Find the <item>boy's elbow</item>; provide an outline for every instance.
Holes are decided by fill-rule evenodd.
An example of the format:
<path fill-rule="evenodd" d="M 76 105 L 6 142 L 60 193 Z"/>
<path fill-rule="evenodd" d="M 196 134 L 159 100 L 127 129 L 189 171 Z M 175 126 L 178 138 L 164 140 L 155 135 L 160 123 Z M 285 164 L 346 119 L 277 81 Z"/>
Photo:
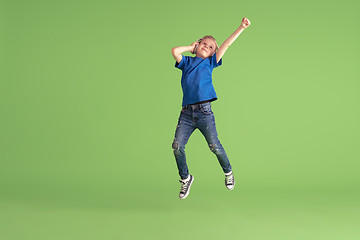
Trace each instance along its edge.
<path fill-rule="evenodd" d="M 178 56 L 182 54 L 179 54 L 178 50 L 175 48 L 177 47 L 173 48 L 172 48 L 171 52 L 173 56 L 176 60 L 180 57 Z"/>

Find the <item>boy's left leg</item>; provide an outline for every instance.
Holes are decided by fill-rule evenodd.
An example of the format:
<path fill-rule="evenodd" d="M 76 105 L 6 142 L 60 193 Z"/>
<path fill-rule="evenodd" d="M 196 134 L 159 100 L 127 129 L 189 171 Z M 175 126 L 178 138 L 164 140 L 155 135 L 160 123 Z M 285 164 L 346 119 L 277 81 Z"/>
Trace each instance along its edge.
<path fill-rule="evenodd" d="M 201 132 L 204 136 L 208 144 L 210 149 L 216 156 L 225 174 L 225 184 L 228 189 L 231 190 L 233 189 L 235 183 L 234 178 L 232 171 L 232 167 L 230 163 L 226 153 L 222 145 L 219 140 L 216 128 L 215 118 L 210 106 L 210 110 L 202 109 L 202 114 L 201 121 L 199 121 L 197 126 Z"/>
<path fill-rule="evenodd" d="M 225 174 L 230 172 L 232 171 L 232 167 L 230 163 L 226 153 L 223 147 L 218 138 L 214 117 L 213 113 L 212 115 L 206 116 L 206 123 L 205 123 L 198 127 L 201 132 L 204 136 L 207 142 L 210 149 L 216 156 Z"/>

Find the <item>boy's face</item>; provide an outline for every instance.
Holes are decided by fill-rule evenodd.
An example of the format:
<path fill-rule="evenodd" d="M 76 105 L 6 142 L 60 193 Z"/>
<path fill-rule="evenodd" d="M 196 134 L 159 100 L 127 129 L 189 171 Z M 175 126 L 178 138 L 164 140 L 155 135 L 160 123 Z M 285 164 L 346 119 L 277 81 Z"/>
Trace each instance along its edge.
<path fill-rule="evenodd" d="M 198 46 L 198 47 L 196 51 L 196 56 L 198 57 L 205 58 L 203 59 L 210 57 L 215 53 L 216 49 L 216 44 L 212 39 L 206 38 L 202 40 Z"/>

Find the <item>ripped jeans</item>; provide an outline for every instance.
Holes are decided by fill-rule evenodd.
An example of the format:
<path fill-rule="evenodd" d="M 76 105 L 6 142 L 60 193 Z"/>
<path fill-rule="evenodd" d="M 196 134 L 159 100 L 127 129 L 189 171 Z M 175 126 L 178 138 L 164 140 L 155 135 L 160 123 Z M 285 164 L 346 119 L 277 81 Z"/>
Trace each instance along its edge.
<path fill-rule="evenodd" d="M 214 115 L 212 111 L 210 102 L 205 102 L 207 103 L 192 105 L 188 105 L 183 107 L 180 114 L 174 140 L 172 146 L 174 153 L 176 159 L 177 165 L 181 179 L 186 179 L 189 175 L 188 167 L 186 161 L 185 150 L 185 146 L 187 143 L 190 136 L 195 129 L 199 129 L 204 136 L 206 140 L 211 151 L 216 155 L 219 162 L 225 174 L 232 170 L 229 160 L 226 154 L 224 149 L 219 140 L 216 128 Z"/>

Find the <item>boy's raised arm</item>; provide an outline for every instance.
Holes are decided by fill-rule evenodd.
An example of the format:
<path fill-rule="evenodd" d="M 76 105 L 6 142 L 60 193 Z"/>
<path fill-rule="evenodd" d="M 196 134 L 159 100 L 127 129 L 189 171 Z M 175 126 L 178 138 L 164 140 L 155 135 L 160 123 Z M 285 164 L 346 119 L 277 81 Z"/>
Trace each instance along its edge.
<path fill-rule="evenodd" d="M 221 45 L 216 54 L 216 60 L 218 63 L 225 53 L 228 47 L 230 47 L 233 42 L 234 42 L 244 29 L 245 29 L 250 25 L 250 21 L 246 18 L 243 18 L 242 22 L 241 24 L 229 38 L 225 40 L 223 44 Z"/>
<path fill-rule="evenodd" d="M 182 53 L 187 51 L 194 52 L 195 46 L 199 44 L 199 42 L 195 42 L 188 46 L 181 46 L 172 48 L 172 54 L 175 60 L 179 63 L 181 62 L 182 58 Z"/>

